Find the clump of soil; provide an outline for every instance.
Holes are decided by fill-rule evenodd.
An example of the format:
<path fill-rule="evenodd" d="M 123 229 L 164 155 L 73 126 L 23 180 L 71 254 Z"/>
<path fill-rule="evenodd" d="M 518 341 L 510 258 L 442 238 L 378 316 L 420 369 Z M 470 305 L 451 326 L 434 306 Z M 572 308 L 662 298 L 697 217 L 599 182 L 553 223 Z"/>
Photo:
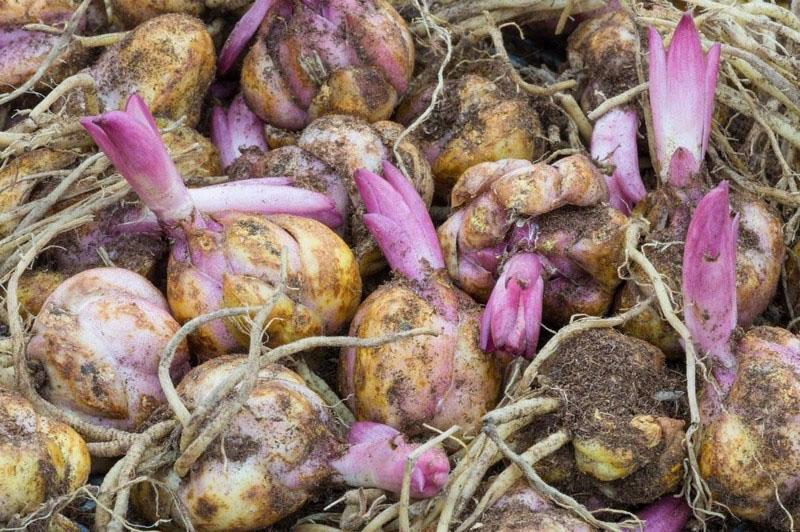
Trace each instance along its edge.
<path fill-rule="evenodd" d="M 539 380 L 547 394 L 562 399 L 563 405 L 557 414 L 563 426 L 576 436 L 593 437 L 605 436 L 615 444 L 625 444 L 620 440 L 630 434 L 630 430 L 609 430 L 617 422 L 626 424 L 636 415 L 652 415 L 658 417 L 669 417 L 673 415 L 669 403 L 661 400 L 662 393 L 683 389 L 679 377 L 666 369 L 663 352 L 648 343 L 622 334 L 612 329 L 594 329 L 575 334 L 565 340 L 559 348 L 543 366 Z"/>

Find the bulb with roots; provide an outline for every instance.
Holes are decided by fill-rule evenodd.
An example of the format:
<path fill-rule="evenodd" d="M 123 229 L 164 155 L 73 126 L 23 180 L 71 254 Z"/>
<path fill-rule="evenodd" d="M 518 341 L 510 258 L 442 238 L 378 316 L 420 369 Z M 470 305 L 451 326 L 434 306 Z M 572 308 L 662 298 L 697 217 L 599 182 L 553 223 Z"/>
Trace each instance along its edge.
<path fill-rule="evenodd" d="M 250 46 L 242 64 L 241 83 L 244 96 L 251 109 L 264 121 L 281 129 L 300 130 L 314 119 L 325 114 L 353 114 L 371 122 L 388 119 L 392 115 L 398 98 L 406 92 L 414 68 L 414 51 L 413 40 L 405 22 L 385 0 L 304 0 L 297 2 L 285 0 L 257 0 L 237 23 L 220 53 L 219 70 L 223 75 L 234 67 L 240 55 Z"/>
<path fill-rule="evenodd" d="M 541 128 L 538 115 L 526 99 L 478 74 L 467 74 L 459 78 L 446 81 L 441 98 L 428 121 L 432 125 L 417 129 L 417 135 L 425 157 L 431 166 L 436 182 L 437 195 L 446 197 L 461 175 L 469 168 L 480 163 L 508 159 L 535 159 L 540 157 L 542 149 L 537 139 Z M 431 85 L 420 88 L 407 98 L 398 109 L 397 120 L 407 126 L 413 122 L 429 107 L 435 86 Z"/>
<path fill-rule="evenodd" d="M 525 482 L 518 482 L 507 491 L 481 518 L 481 522 L 495 532 L 592 532 L 598 529 L 556 505 Z M 637 527 L 624 527 L 625 532 L 682 532 L 687 523 L 690 513 L 690 509 L 683 499 L 670 496 L 666 496 L 638 511 L 636 517 L 642 521 L 642 525 Z"/>
<path fill-rule="evenodd" d="M 483 416 L 497 401 L 501 383 L 500 366 L 494 357 L 483 352 L 478 345 L 478 323 L 481 308 L 452 284 L 448 278 L 435 230 L 423 201 L 400 171 L 384 162 L 383 177 L 366 170 L 356 172 L 355 181 L 366 208 L 364 220 L 384 253 L 396 277 L 373 292 L 362 304 L 351 323 L 350 335 L 365 338 L 418 327 L 432 327 L 439 335 L 406 339 L 376 348 L 346 348 L 341 353 L 339 381 L 343 397 L 350 397 L 350 404 L 357 418 L 385 423 L 412 435 L 421 433 L 426 423 L 444 431 L 456 424 L 466 433 L 474 432 Z"/>
<path fill-rule="evenodd" d="M 130 95 L 137 93 L 142 97 L 155 115 L 172 120 L 183 119 L 185 126 L 194 127 L 200 120 L 202 103 L 214 76 L 216 55 L 212 38 L 203 22 L 192 16 L 180 14 L 167 14 L 145 21 L 118 42 L 107 48 L 95 63 L 60 84 L 47 97 L 48 104 L 56 103 L 62 111 L 72 116 L 81 116 L 92 113 L 121 109 Z"/>
<path fill-rule="evenodd" d="M 41 369 L 45 378 L 39 393 L 57 407 L 72 412 L 87 421 L 124 430 L 135 430 L 165 399 L 157 374 L 160 357 L 169 341 L 178 331 L 179 325 L 171 315 L 164 296 L 148 281 L 135 273 L 119 268 L 99 268 L 81 272 L 62 283 L 47 299 L 33 326 L 33 335 L 27 347 L 27 356 L 34 366 Z M 184 342 L 179 345 L 171 373 L 172 378 L 180 379 L 189 369 L 188 348 Z"/>
<path fill-rule="evenodd" d="M 216 190 L 200 189 L 217 208 L 208 215 L 202 213 L 195 195 L 190 193 L 165 149 L 151 115 L 143 101 L 134 94 L 125 110 L 83 119 L 82 123 L 173 241 L 167 275 L 167 296 L 173 313 L 180 322 L 227 307 L 273 305 L 268 332 L 270 346 L 280 345 L 302 337 L 334 332 L 350 320 L 360 300 L 361 281 L 354 256 L 345 243 L 328 226 L 302 215 L 313 214 L 338 219 L 332 202 L 324 196 L 293 187 L 277 186 L 273 195 L 255 194 L 253 186 L 262 179 L 221 184 Z M 190 338 L 199 356 L 205 358 L 234 351 L 250 338 L 238 320 L 227 319 L 201 327 Z M 263 214 L 273 208 L 286 214 Z"/>
<path fill-rule="evenodd" d="M 307 126 L 298 138 L 296 144 L 267 151 L 260 144 L 258 119 L 235 99 L 227 113 L 227 120 L 223 122 L 221 110 L 216 113 L 219 118 L 213 128 L 214 138 L 222 153 L 228 151 L 226 170 L 233 180 L 265 175 L 280 175 L 292 178 L 295 185 L 325 195 L 332 200 L 344 222 L 338 231 L 352 247 L 362 275 L 372 275 L 385 267 L 380 250 L 364 225 L 362 200 L 357 193 L 353 178 L 357 169 L 364 168 L 379 174 L 383 172 L 382 160 L 395 160 L 393 146 L 403 130 L 399 124 L 387 121 L 370 124 L 355 117 L 340 115 L 329 115 L 316 120 Z M 398 152 L 409 174 L 410 181 L 426 203 L 430 204 L 433 194 L 433 182 L 429 167 L 415 144 L 404 139 L 398 146 Z M 249 146 L 242 154 L 227 147 Z"/>
<path fill-rule="evenodd" d="M 269 526 L 300 509 L 315 493 L 332 486 L 374 487 L 397 493 L 401 490 L 406 459 L 418 446 L 407 442 L 402 434 L 388 426 L 366 422 L 355 422 L 344 439 L 338 435 L 338 427 L 329 414 L 330 410 L 320 397 L 306 386 L 300 376 L 280 365 L 270 364 L 260 368 L 253 388 L 240 411 L 234 415 L 218 440 L 211 444 L 183 477 L 170 464 L 153 475 L 175 494 L 179 504 L 166 492 L 155 494 L 150 483 L 140 483 L 133 493 L 133 503 L 151 520 L 170 518 L 183 525 L 187 518 L 196 529 L 209 531 L 254 530 Z M 178 386 L 177 392 L 190 410 L 196 409 L 233 373 L 247 363 L 243 357 L 223 356 L 203 364 L 190 372 Z M 448 480 L 449 459 L 441 449 L 434 448 L 420 455 L 411 472 L 410 494 L 414 499 L 434 496 Z"/>
<path fill-rule="evenodd" d="M 576 313 L 602 315 L 612 303 L 614 291 L 620 282 L 616 270 L 623 261 L 624 234 L 628 221 L 625 215 L 608 205 L 608 188 L 604 178 L 587 157 L 574 154 L 551 165 L 520 160 L 506 160 L 476 165 L 462 175 L 452 192 L 452 206 L 458 209 L 438 230 L 449 274 L 461 288 L 478 300 L 488 300 L 482 323 L 482 346 L 486 349 L 500 348 L 508 354 L 531 357 L 535 352 L 541 316 L 553 325 L 562 326 Z"/>
<path fill-rule="evenodd" d="M 81 271 L 106 265 L 106 260 L 117 266 L 133 271 L 157 283 L 160 265 L 169 248 L 152 216 L 138 202 L 135 194 L 131 193 L 118 202 L 95 213 L 93 220 L 53 239 L 50 246 L 39 254 L 32 268 L 25 271 L 20 279 L 17 293 L 21 307 L 32 315 L 38 314 L 44 301 L 60 283 Z M 75 166 L 78 157 L 73 153 L 43 148 L 21 154 L 0 171 L 0 204 L 8 211 L 26 202 L 40 200 L 53 191 L 59 182 L 53 180 L 38 184 L 34 180 L 18 179 L 25 175 Z M 216 146 L 192 128 L 182 126 L 165 132 L 164 141 L 177 167 L 189 185 L 203 185 L 222 173 Z M 74 187 L 67 198 L 55 204 L 52 209 L 56 212 L 86 198 L 89 194 L 80 194 L 80 187 Z M 21 216 L 2 225 L 10 232 L 22 220 Z M 197 201 L 212 199 L 210 194 L 200 194 Z M 214 205 L 202 205 L 198 207 L 204 212 Z M 265 184 L 260 186 L 265 193 L 272 189 Z M 164 120 L 159 120 L 159 126 L 165 126 Z M 103 177 L 111 173 L 103 169 Z M 143 223 L 146 219 L 150 221 L 149 227 Z"/>
<path fill-rule="evenodd" d="M 28 81 L 44 63 L 53 46 L 57 43 L 60 35 L 48 32 L 25 28 L 29 24 L 43 24 L 56 27 L 67 23 L 75 14 L 80 3 L 73 0 L 17 0 L 10 2 L 5 2 L 0 10 L 0 48 L 3 52 L 0 56 L 0 87 L 17 87 Z M 73 74 L 88 63 L 92 57 L 91 51 L 74 41 L 63 48 L 45 71 L 44 76 L 31 88 L 36 91 L 43 91 Z M 101 3 L 92 2 L 76 26 L 77 34 L 91 34 L 105 24 L 105 12 Z"/>
<path fill-rule="evenodd" d="M 11 525 L 12 519 L 27 515 L 41 509 L 41 505 L 63 496 L 69 496 L 87 482 L 90 470 L 90 456 L 85 442 L 77 432 L 67 425 L 38 413 L 29 402 L 15 392 L 0 389 L 0 466 L 4 472 L 0 480 L 0 522 Z M 55 518 L 47 529 L 58 530 L 59 519 Z"/>
<path fill-rule="evenodd" d="M 691 215 L 707 188 L 703 162 L 710 132 L 719 57 L 719 45 L 713 45 L 707 53 L 703 52 L 699 35 L 689 14 L 685 14 L 676 29 L 669 47 L 665 52 L 660 35 L 651 27 L 650 36 L 650 99 L 653 117 L 655 145 L 661 185 L 641 203 L 638 210 L 649 220 L 651 231 L 645 239 L 649 258 L 672 293 L 677 296 L 676 307 L 684 308 L 679 298 L 682 261 L 681 243 L 685 240 Z M 735 192 L 732 197 L 733 208 L 740 214 L 736 275 L 737 317 L 739 326 L 748 327 L 766 309 L 776 292 L 785 251 L 780 217 L 766 203 L 747 193 Z M 624 324 L 622 330 L 656 345 L 671 357 L 681 356 L 682 352 L 679 336 L 655 309 L 650 308 Z M 627 308 L 643 297 L 652 295 L 640 270 L 634 267 L 632 279 L 625 284 L 617 299 L 617 308 Z"/>
<path fill-rule="evenodd" d="M 792 521 L 800 517 L 800 508 L 797 502 L 800 483 L 800 454 L 797 443 L 800 439 L 797 416 L 800 399 L 800 339 L 785 329 L 765 326 L 754 327 L 745 333 L 736 333 L 737 323 L 738 255 L 737 230 L 741 228 L 742 215 L 732 216 L 727 182 L 723 182 L 700 201 L 690 222 L 684 251 L 683 278 L 684 319 L 694 344 L 710 370 L 711 377 L 702 390 L 701 402 L 703 427 L 698 456 L 701 473 L 714 499 L 737 517 L 784 530 L 792 529 Z"/>
<path fill-rule="evenodd" d="M 645 342 L 622 334 L 612 329 L 583 329 L 573 333 L 563 339 L 549 358 L 538 361 L 537 396 L 526 401 L 525 412 L 537 415 L 533 422 L 513 436 L 516 446 L 526 451 L 519 453 L 547 483 L 576 496 L 596 496 L 627 505 L 647 504 L 678 489 L 683 477 L 683 461 L 685 457 L 683 421 L 672 417 L 675 406 L 659 398 L 665 395 L 673 395 L 681 386 L 680 379 L 667 370 L 663 353 Z M 477 518 L 482 510 L 491 507 L 523 474 L 516 466 L 510 466 L 494 479 L 483 495 L 470 520 Z"/>
<path fill-rule="evenodd" d="M 168 244 L 155 216 L 140 203 L 133 192 L 117 203 L 99 211 L 91 222 L 55 238 L 52 246 L 41 253 L 32 268 L 26 271 L 20 279 L 18 294 L 20 304 L 29 314 L 38 314 L 44 301 L 59 284 L 71 276 L 88 269 L 103 266 L 108 260 L 115 265 L 135 272 L 157 283 L 162 273 L 161 266 L 168 253 Z M 247 194 L 262 200 L 239 203 L 236 210 L 258 214 L 297 213 L 297 202 L 305 197 L 311 204 L 303 208 L 303 214 L 337 228 L 341 221 L 328 200 L 318 193 L 290 187 L 289 181 L 282 178 L 248 179 L 234 186 L 226 183 L 188 189 L 200 213 L 211 215 L 231 210 L 231 195 L 247 185 Z M 180 174 L 188 185 L 202 185 L 221 174 L 219 155 L 214 145 L 207 139 L 191 128 L 181 127 L 164 132 L 163 140 Z M 26 154 L 11 162 L 9 178 L 17 176 L 21 168 L 29 168 L 28 163 L 35 164 Z M 33 200 L 46 196 L 56 184 L 52 183 L 34 190 L 29 195 Z M 53 209 L 58 210 L 83 199 L 86 195 L 77 195 L 55 205 Z M 44 157 L 41 164 L 52 164 L 55 157 Z M 25 197 L 12 189 L 6 192 L 16 198 Z"/>

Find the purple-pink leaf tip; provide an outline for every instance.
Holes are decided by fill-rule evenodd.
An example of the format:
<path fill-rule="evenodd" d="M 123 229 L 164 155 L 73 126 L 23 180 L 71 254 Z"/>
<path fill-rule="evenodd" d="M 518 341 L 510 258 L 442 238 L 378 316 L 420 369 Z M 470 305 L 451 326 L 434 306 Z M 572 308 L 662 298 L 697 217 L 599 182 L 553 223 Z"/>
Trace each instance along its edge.
<path fill-rule="evenodd" d="M 233 67 L 239 57 L 247 46 L 250 40 L 257 31 L 259 26 L 275 0 L 256 0 L 249 9 L 239 20 L 234 27 L 220 52 L 218 62 L 218 70 L 220 74 L 225 74 Z"/>
<path fill-rule="evenodd" d="M 603 115 L 596 123 L 592 133 L 591 144 L 591 155 L 595 160 L 613 165 L 614 169 L 613 174 L 606 178 L 609 190 L 609 202 L 611 206 L 627 215 L 635 205 L 645 197 L 646 191 L 640 175 L 637 142 L 638 118 L 635 110 L 628 108 L 615 108 Z"/>
<path fill-rule="evenodd" d="M 699 170 L 707 149 L 714 107 L 714 97 L 720 61 L 720 46 L 717 42 L 704 55 L 699 34 L 690 13 L 685 13 L 681 19 L 675 31 L 668 50 L 664 50 L 662 38 L 654 28 L 649 28 L 649 88 L 656 154 L 662 181 L 684 188 Z M 680 160 L 673 163 L 673 158 L 681 147 L 688 153 L 679 154 Z"/>
<path fill-rule="evenodd" d="M 384 178 L 365 169 L 357 170 L 354 177 L 356 185 L 366 208 L 364 219 L 366 225 L 382 250 L 392 269 L 411 279 L 422 280 L 428 275 L 429 271 L 444 268 L 444 261 L 437 234 L 425 204 L 412 184 L 399 170 L 388 162 L 383 163 Z"/>
<path fill-rule="evenodd" d="M 227 111 L 220 107 L 215 107 L 212 112 L 211 127 L 211 137 L 213 142 L 218 149 L 223 168 L 227 168 L 248 148 L 256 148 L 266 152 L 268 148 L 264 132 L 264 126 L 260 119 L 250 110 L 241 93 L 235 97 Z"/>
<path fill-rule="evenodd" d="M 154 119 L 145 102 L 139 95 L 134 93 L 129 98 L 124 111 L 110 111 L 98 116 L 85 117 L 79 121 L 100 148 L 106 155 L 148 208 L 154 212 L 160 221 L 167 223 L 173 223 L 190 217 L 194 209 L 186 187 L 162 140 Z"/>
<path fill-rule="evenodd" d="M 340 458 L 331 463 L 343 482 L 351 486 L 375 487 L 399 494 L 402 488 L 405 464 L 411 453 L 418 449 L 419 445 L 407 443 L 402 433 L 388 426 L 371 422 L 355 422 L 348 433 L 349 450 Z M 418 456 L 411 473 L 410 482 L 410 495 L 414 498 L 427 498 L 436 495 L 446 483 L 449 475 L 450 465 L 446 454 L 440 448 L 432 448 Z"/>
<path fill-rule="evenodd" d="M 685 527 L 691 514 L 691 509 L 683 498 L 668 495 L 647 506 L 636 515 L 642 520 L 644 525 L 629 529 L 632 532 L 681 532 Z"/>
<path fill-rule="evenodd" d="M 738 217 L 732 217 L 729 202 L 728 182 L 722 182 L 700 201 L 690 221 L 684 251 L 682 280 L 684 305 L 684 320 L 695 345 L 712 359 L 715 375 L 724 388 L 732 378 L 735 368 L 735 360 L 730 347 L 730 339 L 737 322 L 736 275 L 736 256 Z"/>
<path fill-rule="evenodd" d="M 544 282 L 541 275 L 542 265 L 538 255 L 533 253 L 521 253 L 510 258 L 505 264 L 486 305 L 481 320 L 480 342 L 482 350 L 500 352 L 511 355 L 532 358 L 536 351 L 540 330 Z"/>

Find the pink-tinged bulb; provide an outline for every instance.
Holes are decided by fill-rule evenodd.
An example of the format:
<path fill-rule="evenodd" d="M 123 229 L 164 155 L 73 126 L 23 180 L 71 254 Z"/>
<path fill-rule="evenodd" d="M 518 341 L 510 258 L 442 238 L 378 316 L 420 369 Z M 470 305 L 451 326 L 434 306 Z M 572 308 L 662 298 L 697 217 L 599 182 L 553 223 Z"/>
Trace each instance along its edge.
<path fill-rule="evenodd" d="M 631 108 L 615 108 L 598 119 L 592 132 L 591 153 L 593 159 L 615 166 L 612 175 L 606 177 L 609 193 L 609 202 L 611 206 L 627 215 L 636 204 L 644 198 L 647 192 L 640 176 L 637 143 L 638 117 L 636 111 Z"/>
<path fill-rule="evenodd" d="M 173 243 L 167 275 L 167 295 L 172 313 L 181 323 L 225 307 L 258 306 L 272 298 L 281 281 L 281 252 L 286 251 L 288 280 L 301 280 L 278 297 L 269 319 L 268 344 L 273 347 L 304 337 L 332 333 L 340 329 L 353 315 L 360 300 L 361 280 L 353 252 L 340 237 L 322 223 L 304 216 L 309 214 L 333 224 L 342 221 L 332 201 L 320 194 L 287 186 L 285 179 L 270 178 L 238 181 L 189 193 L 168 155 L 161 165 L 145 166 L 147 158 L 139 153 L 152 146 L 156 156 L 166 151 L 144 103 L 133 95 L 125 113 L 115 112 L 84 120 L 84 124 L 170 236 Z M 249 336 L 238 322 L 231 320 L 213 322 L 200 328 L 190 338 L 196 353 L 202 359 L 237 350 L 239 345 L 248 345 Z M 127 131 L 106 131 L 110 118 L 135 128 L 136 136 Z M 138 165 L 129 164 L 134 157 L 145 161 Z"/>
<path fill-rule="evenodd" d="M 351 445 L 344 455 L 331 463 L 343 482 L 350 486 L 377 487 L 397 494 L 401 493 L 406 458 L 420 446 L 407 443 L 403 434 L 387 425 L 364 421 L 354 423 L 348 435 L 348 441 Z M 410 483 L 410 495 L 414 498 L 427 498 L 436 495 L 446 483 L 449 475 L 450 466 L 447 456 L 441 448 L 432 448 L 418 457 L 411 472 Z"/>
<path fill-rule="evenodd" d="M 678 187 L 685 187 L 699 170 L 705 155 L 711 130 L 715 91 L 718 74 L 721 48 L 718 43 L 712 45 L 707 53 L 703 52 L 700 37 L 690 13 L 686 13 L 680 20 L 668 49 L 664 50 L 662 38 L 654 27 L 649 29 L 649 81 L 650 101 L 653 123 L 656 152 L 661 179 Z M 676 153 L 681 147 L 685 150 L 675 162 Z"/>
<path fill-rule="evenodd" d="M 136 93 L 129 98 L 124 111 L 111 111 L 98 116 L 82 118 L 81 123 L 95 142 L 111 161 L 141 199 L 164 223 L 172 224 L 189 217 L 193 211 L 193 206 L 187 189 L 162 139 L 154 119 L 143 99 Z"/>
<path fill-rule="evenodd" d="M 691 508 L 682 497 L 669 496 L 665 496 L 636 513 L 637 517 L 643 521 L 643 525 L 633 528 L 627 529 L 633 532 L 681 532 L 688 521 L 691 514 Z"/>
<path fill-rule="evenodd" d="M 533 357 L 536 351 L 541 324 L 544 283 L 542 276 L 542 266 L 539 255 L 532 253 L 522 253 L 514 256 L 506 262 L 486 305 L 481 320 L 480 345 L 483 350 L 491 352 L 501 352 L 517 356 Z"/>
<path fill-rule="evenodd" d="M 314 118 L 327 114 L 346 114 L 359 116 L 373 122 L 387 119 L 392 115 L 398 96 L 406 92 L 412 75 L 414 60 L 413 40 L 405 23 L 389 3 L 372 0 L 326 0 L 322 2 L 292 2 L 269 0 L 257 0 L 239 21 L 223 47 L 218 64 L 221 74 L 229 72 L 243 54 L 241 84 L 244 95 L 254 112 L 264 121 L 285 129 L 300 130 Z"/>
<path fill-rule="evenodd" d="M 349 335 L 364 338 L 420 327 L 431 328 L 437 335 L 415 337 L 374 348 L 347 348 L 342 351 L 339 379 L 342 395 L 348 397 L 357 419 L 384 423 L 413 436 L 420 433 L 425 424 L 444 430 L 456 424 L 468 433 L 478 429 L 482 416 L 496 404 L 501 378 L 497 358 L 479 348 L 479 329 L 480 307 L 465 294 L 454 287 L 445 270 L 441 251 L 432 222 L 423 202 L 413 187 L 397 169 L 385 162 L 384 178 L 363 169 L 356 172 L 355 181 L 366 208 L 365 222 L 397 276 L 393 281 L 383 284 L 364 301 L 351 322 Z"/>
<path fill-rule="evenodd" d="M 241 94 L 235 97 L 228 110 L 216 106 L 212 111 L 211 128 L 211 140 L 219 150 L 222 165 L 226 170 L 248 148 L 256 148 L 264 152 L 268 149 L 264 133 L 264 125 L 258 117 L 250 110 Z"/>
<path fill-rule="evenodd" d="M 47 377 L 40 393 L 57 406 L 73 412 L 87 420 L 107 426 L 133 431 L 165 400 L 158 378 L 158 364 L 167 344 L 179 329 L 179 325 L 171 315 L 163 295 L 144 277 L 122 268 L 98 268 L 84 271 L 66 280 L 48 297 L 34 323 L 33 336 L 28 345 L 28 358 L 40 363 Z M 182 342 L 177 350 L 171 373 L 177 380 L 189 370 L 189 356 L 186 344 Z"/>
<path fill-rule="evenodd" d="M 444 268 L 444 260 L 436 232 L 425 204 L 414 187 L 402 173 L 390 163 L 385 161 L 383 167 L 385 178 L 364 169 L 357 170 L 354 179 L 366 209 L 364 220 L 366 225 L 376 240 L 393 270 L 398 272 L 410 279 L 424 280 L 431 271 Z"/>
<path fill-rule="evenodd" d="M 260 367 L 254 387 L 241 410 L 232 417 L 215 444 L 210 445 L 185 476 L 179 477 L 171 463 L 152 473 L 159 482 L 157 495 L 149 483 L 142 483 L 134 488 L 132 502 L 150 520 L 173 518 L 178 525 L 190 521 L 195 528 L 209 531 L 262 530 L 300 510 L 308 500 L 339 486 L 378 488 L 400 494 L 406 458 L 420 446 L 408 443 L 399 431 L 374 423 L 354 423 L 346 442 L 339 438 L 339 429 L 326 404 L 296 373 L 280 365 L 272 364 Z M 222 356 L 194 368 L 177 386 L 177 392 L 190 410 L 209 399 L 209 395 L 235 371 L 240 371 L 247 361 L 243 356 Z M 415 498 L 429 497 L 437 494 L 448 479 L 449 460 L 441 449 L 435 448 L 420 455 L 411 473 L 411 496 Z M 182 504 L 173 504 L 176 497 Z"/>
<path fill-rule="evenodd" d="M 684 320 L 696 346 L 713 360 L 713 370 L 723 390 L 727 390 L 735 376 L 736 360 L 731 350 L 730 339 L 737 322 L 736 273 L 736 260 L 738 217 L 732 217 L 729 202 L 729 188 L 727 182 L 722 182 L 700 201 L 690 221 L 684 251 L 682 279 L 684 306 Z"/>

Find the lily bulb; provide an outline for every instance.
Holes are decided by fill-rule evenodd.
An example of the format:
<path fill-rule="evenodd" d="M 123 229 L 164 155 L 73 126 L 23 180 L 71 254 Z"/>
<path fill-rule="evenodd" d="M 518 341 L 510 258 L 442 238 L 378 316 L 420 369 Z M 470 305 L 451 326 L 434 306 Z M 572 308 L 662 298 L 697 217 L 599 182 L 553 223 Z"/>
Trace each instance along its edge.
<path fill-rule="evenodd" d="M 33 325 L 33 336 L 27 346 L 27 357 L 41 366 L 46 378 L 39 392 L 57 407 L 76 414 L 85 420 L 110 427 L 133 431 L 166 401 L 158 377 L 158 365 L 165 348 L 180 327 L 171 314 L 163 295 L 148 280 L 133 272 L 120 268 L 97 268 L 83 271 L 61 283 L 46 300 Z M 189 370 L 189 351 L 183 341 L 178 347 L 171 371 L 172 378 L 179 379 Z"/>
<path fill-rule="evenodd" d="M 591 156 L 597 161 L 613 165 L 613 173 L 606 177 L 609 193 L 609 205 L 629 216 L 633 207 L 646 196 L 647 192 L 640 176 L 637 142 L 638 118 L 636 111 L 630 108 L 614 108 L 598 119 L 592 131 L 591 146 Z"/>
<path fill-rule="evenodd" d="M 251 149 L 256 149 L 257 153 L 266 152 L 268 148 L 264 132 L 264 125 L 258 117 L 248 108 L 243 96 L 239 93 L 226 111 L 221 107 L 215 107 L 212 112 L 211 127 L 211 137 L 213 142 L 219 150 L 221 162 L 224 169 L 228 169 L 235 160 Z"/>
<path fill-rule="evenodd" d="M 413 72 L 414 62 L 413 40 L 405 22 L 388 2 L 373 0 L 256 0 L 235 26 L 220 53 L 218 65 L 221 75 L 231 70 L 252 40 L 252 44 L 242 63 L 241 84 L 246 102 L 261 119 L 279 128 L 295 130 L 301 129 L 314 119 L 327 114 L 347 114 L 357 116 L 371 122 L 388 119 L 393 113 L 398 97 L 406 92 Z"/>
<path fill-rule="evenodd" d="M 688 186 L 691 177 L 698 173 L 706 152 L 710 135 L 720 58 L 720 44 L 716 43 L 710 47 L 707 53 L 703 52 L 700 37 L 690 13 L 684 13 L 674 33 L 669 47 L 665 52 L 661 36 L 654 27 L 649 28 L 649 91 L 656 153 L 660 176 L 664 183 L 668 182 L 677 187 Z"/>
<path fill-rule="evenodd" d="M 732 216 L 729 200 L 728 182 L 722 182 L 699 202 L 690 222 L 684 249 L 682 284 L 684 303 L 684 320 L 694 342 L 701 352 L 712 360 L 712 370 L 720 385 L 726 389 L 735 375 L 736 361 L 731 351 L 730 340 L 737 323 L 736 278 L 736 259 L 738 228 L 738 216 Z"/>
<path fill-rule="evenodd" d="M 496 350 L 500 356 L 534 356 L 542 317 L 557 326 L 564 325 L 574 313 L 602 315 L 613 300 L 615 288 L 620 282 L 616 269 L 622 261 L 625 228 L 629 220 L 621 212 L 608 206 L 609 186 L 606 179 L 585 155 L 572 155 L 550 165 L 522 160 L 506 160 L 477 164 L 463 174 L 452 190 L 451 203 L 457 210 L 439 228 L 438 233 L 450 276 L 461 288 L 478 301 L 487 301 L 481 324 L 481 347 L 486 350 Z"/>
<path fill-rule="evenodd" d="M 650 504 L 637 513 L 637 517 L 642 521 L 643 525 L 624 529 L 630 532 L 680 532 L 684 530 L 692 511 L 686 502 L 683 497 L 678 497 L 671 495 L 667 495 Z"/>
<path fill-rule="evenodd" d="M 787 531 L 800 515 L 797 498 L 800 481 L 800 453 L 795 442 L 800 441 L 800 424 L 797 416 L 800 393 L 800 339 L 789 331 L 778 327 L 757 326 L 734 338 L 733 331 L 737 322 L 736 289 L 737 251 L 735 247 L 738 219 L 731 216 L 728 200 L 728 185 L 724 182 L 703 198 L 693 216 L 687 237 L 683 268 L 684 320 L 701 355 L 705 357 L 714 377 L 702 390 L 701 400 L 703 427 L 698 454 L 700 472 L 710 489 L 714 500 L 737 517 Z"/>
<path fill-rule="evenodd" d="M 366 170 L 356 171 L 355 182 L 366 209 L 364 221 L 396 275 L 395 279 L 383 284 L 363 302 L 351 323 L 350 335 L 365 338 L 418 327 L 430 327 L 440 334 L 406 339 L 375 348 L 347 348 L 341 352 L 339 381 L 343 396 L 348 396 L 357 419 L 384 423 L 411 435 L 419 434 L 426 423 L 443 430 L 458 424 L 464 432 L 471 433 L 478 429 L 482 416 L 496 404 L 501 382 L 499 365 L 495 358 L 480 349 L 478 336 L 480 309 L 468 296 L 453 286 L 447 274 L 435 229 L 423 201 L 412 185 L 399 170 L 384 162 L 383 177 Z"/>
<path fill-rule="evenodd" d="M 259 368 L 256 382 L 240 411 L 234 415 L 217 442 L 210 445 L 185 475 L 179 476 L 171 464 L 160 468 L 153 475 L 160 483 L 160 494 L 153 493 L 153 483 L 141 483 L 134 489 L 133 502 L 148 519 L 171 518 L 181 525 L 188 519 L 195 529 L 204 531 L 261 530 L 299 510 L 310 498 L 338 486 L 377 488 L 399 494 L 402 487 L 406 458 L 420 446 L 409 442 L 396 429 L 375 423 L 354 422 L 345 438 L 341 437 L 340 424 L 331 416 L 329 407 L 296 373 L 281 365 L 268 364 Z M 178 385 L 177 392 L 188 407 L 193 409 L 206 400 L 215 388 L 247 362 L 243 356 L 222 356 L 194 368 Z M 448 457 L 441 448 L 435 447 L 419 455 L 411 471 L 410 496 L 415 499 L 433 497 L 447 482 L 450 467 Z"/>
<path fill-rule="evenodd" d="M 267 208 L 283 212 L 289 207 L 292 214 L 251 214 L 247 204 L 265 202 L 246 181 L 227 183 L 208 199 L 218 203 L 214 214 L 202 215 L 167 152 L 151 114 L 142 100 L 135 95 L 129 99 L 125 111 L 114 111 L 95 117 L 84 118 L 81 122 L 173 240 L 168 272 L 167 295 L 172 312 L 181 323 L 224 307 L 259 306 L 271 300 L 275 303 L 268 332 L 270 346 L 276 346 L 302 337 L 336 331 L 351 318 L 360 300 L 361 280 L 352 251 L 334 232 L 321 223 L 297 214 L 318 212 L 321 205 L 335 214 L 335 205 L 325 196 L 289 187 L 276 187 L 276 195 L 269 197 Z M 209 323 L 189 338 L 202 359 L 232 351 L 249 342 L 249 336 L 235 319 Z M 280 274 L 283 250 L 288 261 L 285 280 Z M 284 280 L 288 288 L 279 291 Z"/>

